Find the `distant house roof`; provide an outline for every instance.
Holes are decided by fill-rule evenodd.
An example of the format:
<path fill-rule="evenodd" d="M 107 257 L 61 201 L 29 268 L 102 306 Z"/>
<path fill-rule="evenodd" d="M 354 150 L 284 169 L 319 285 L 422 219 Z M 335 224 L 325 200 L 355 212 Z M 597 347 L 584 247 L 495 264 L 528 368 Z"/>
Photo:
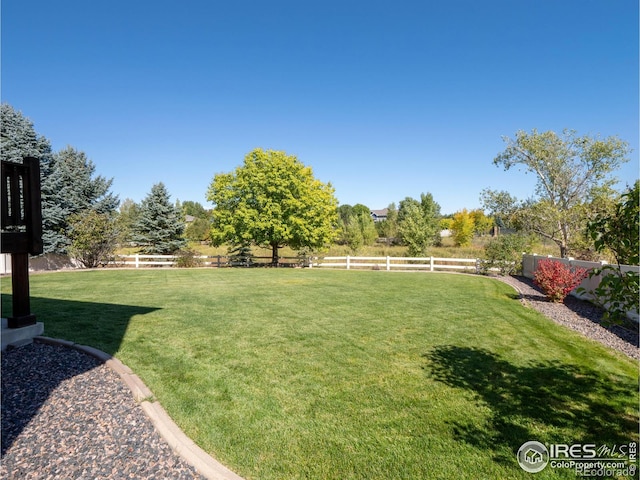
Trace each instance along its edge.
<path fill-rule="evenodd" d="M 376 221 L 381 221 L 386 219 L 387 218 L 388 210 L 387 208 L 383 209 L 377 210 L 372 210 L 370 211 L 371 215 L 375 222 Z"/>

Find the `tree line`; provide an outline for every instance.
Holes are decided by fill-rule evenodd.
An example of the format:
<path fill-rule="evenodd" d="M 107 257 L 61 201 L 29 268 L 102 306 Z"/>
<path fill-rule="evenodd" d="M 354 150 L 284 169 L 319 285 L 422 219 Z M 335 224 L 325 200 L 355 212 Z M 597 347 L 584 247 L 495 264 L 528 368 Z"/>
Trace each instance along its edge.
<path fill-rule="evenodd" d="M 189 241 L 207 240 L 216 245 L 227 244 L 231 250 L 247 252 L 253 244 L 270 248 L 273 262 L 277 265 L 279 248 L 288 246 L 301 252 L 317 251 L 334 242 L 348 246 L 354 252 L 379 240 L 406 246 L 409 256 L 422 256 L 432 246 L 440 244 L 442 230 L 450 231 L 456 246 L 468 245 L 474 236 L 486 233 L 494 227 L 507 228 L 520 234 L 499 239 L 488 250 L 525 250 L 527 235 L 534 235 L 555 242 L 562 256 L 592 257 L 603 248 L 598 228 L 613 224 L 622 202 L 628 202 L 634 186 L 621 193 L 614 190 L 613 172 L 628 159 L 629 146 L 617 137 L 593 138 L 568 130 L 559 135 L 553 132 L 517 132 L 515 138 L 505 138 L 506 149 L 495 157 L 493 164 L 506 170 L 518 168 L 534 175 L 536 182 L 535 192 L 529 199 L 518 200 L 508 192 L 485 189 L 481 195 L 482 209 L 460 211 L 444 217 L 431 193 L 422 193 L 419 199 L 409 197 L 388 206 L 386 220 L 374 222 L 366 205 L 338 205 L 332 185 L 315 179 L 311 168 L 286 152 L 256 149 L 246 155 L 243 163 L 232 172 L 215 175 L 205 196 L 214 206 L 210 211 L 198 203 L 190 201 L 172 203 L 166 186 L 156 183 L 139 205 L 127 198 L 122 202 L 111 192 L 112 180 L 96 174 L 96 167 L 86 154 L 70 146 L 54 153 L 48 140 L 36 132 L 31 121 L 7 104 L 0 106 L 2 135 L 1 156 L 5 161 L 21 161 L 25 155 L 40 158 L 42 181 L 42 205 L 45 253 L 71 254 L 88 266 L 96 266 L 120 244 L 137 244 L 143 253 L 166 254 L 184 249 Z M 634 226 L 617 231 L 625 238 L 618 243 L 637 245 L 637 215 Z"/>

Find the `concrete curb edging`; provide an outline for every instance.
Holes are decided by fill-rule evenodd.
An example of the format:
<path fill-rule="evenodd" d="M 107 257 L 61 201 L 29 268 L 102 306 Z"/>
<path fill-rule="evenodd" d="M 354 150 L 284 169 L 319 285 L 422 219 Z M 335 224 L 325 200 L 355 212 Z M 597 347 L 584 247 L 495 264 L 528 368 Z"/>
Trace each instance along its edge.
<path fill-rule="evenodd" d="M 111 355 L 89 346 L 77 344 L 69 341 L 42 336 L 35 336 L 34 341 L 41 343 L 76 349 L 96 358 L 104 363 L 113 371 L 118 374 L 131 391 L 135 401 L 139 404 L 158 432 L 176 453 L 192 466 L 202 475 L 210 480 L 244 480 L 242 478 L 216 460 L 199 447 L 180 429 L 156 400 L 153 394 L 137 375 L 127 366 Z"/>

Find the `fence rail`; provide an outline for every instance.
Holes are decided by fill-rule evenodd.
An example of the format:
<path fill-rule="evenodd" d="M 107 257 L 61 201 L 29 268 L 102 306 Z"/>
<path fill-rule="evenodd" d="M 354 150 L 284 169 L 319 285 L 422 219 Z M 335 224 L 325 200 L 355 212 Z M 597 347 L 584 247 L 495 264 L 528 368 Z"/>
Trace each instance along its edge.
<path fill-rule="evenodd" d="M 480 267 L 480 259 L 456 258 L 424 257 L 370 257 L 344 256 L 342 257 L 315 257 L 309 266 L 313 268 L 340 267 L 348 269 L 363 268 L 383 269 L 389 271 L 393 269 L 404 270 L 425 270 L 429 271 L 444 270 L 453 270 L 478 272 Z"/>
<path fill-rule="evenodd" d="M 108 262 L 110 266 L 133 266 L 134 268 L 155 267 L 171 267 L 179 263 L 180 256 L 174 255 L 155 255 L 133 254 L 131 255 L 115 255 L 112 261 Z M 272 257 L 261 257 L 253 256 L 242 259 L 221 255 L 214 256 L 194 256 L 193 259 L 200 265 L 204 267 L 213 267 L 220 268 L 236 266 L 267 266 L 272 264 Z M 278 266 L 282 267 L 295 266 L 308 266 L 308 259 L 303 257 L 279 257 Z"/>
<path fill-rule="evenodd" d="M 464 258 L 416 257 L 375 257 L 344 256 L 340 257 L 315 257 L 310 259 L 303 257 L 280 257 L 278 266 L 297 266 L 313 268 L 334 268 L 359 269 L 363 268 L 385 270 L 424 270 L 429 271 L 450 270 L 478 272 L 480 260 Z M 135 268 L 154 267 L 171 267 L 177 265 L 179 257 L 174 255 L 155 255 L 134 254 L 130 255 L 116 255 L 109 265 L 116 266 L 131 266 Z M 234 266 L 266 266 L 271 264 L 271 257 L 248 257 L 244 260 L 221 255 L 216 256 L 197 256 L 193 257 L 198 264 L 205 267 L 215 267 L 220 268 Z"/>

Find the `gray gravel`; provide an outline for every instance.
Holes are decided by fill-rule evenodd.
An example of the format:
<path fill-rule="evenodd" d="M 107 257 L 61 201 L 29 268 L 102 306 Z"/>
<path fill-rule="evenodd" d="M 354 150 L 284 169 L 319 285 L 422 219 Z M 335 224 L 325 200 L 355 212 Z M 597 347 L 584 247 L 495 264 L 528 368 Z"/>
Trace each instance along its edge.
<path fill-rule="evenodd" d="M 563 303 L 557 303 L 549 302 L 539 288 L 529 278 L 518 276 L 496 277 L 506 283 L 510 284 L 520 292 L 522 296 L 523 303 L 537 310 L 555 322 L 571 329 L 610 348 L 621 352 L 634 359 L 640 359 L 638 325 L 632 324 L 627 328 L 620 326 L 613 326 L 606 328 L 602 325 L 603 310 L 589 302 L 578 299 L 572 296 L 568 296 Z"/>
<path fill-rule="evenodd" d="M 160 436 L 117 374 L 94 358 L 71 348 L 34 343 L 2 354 L 2 410 L 1 414 L 2 456 L 0 467 L 0 478 L 18 479 L 203 479 L 193 468 L 176 455 Z"/>

